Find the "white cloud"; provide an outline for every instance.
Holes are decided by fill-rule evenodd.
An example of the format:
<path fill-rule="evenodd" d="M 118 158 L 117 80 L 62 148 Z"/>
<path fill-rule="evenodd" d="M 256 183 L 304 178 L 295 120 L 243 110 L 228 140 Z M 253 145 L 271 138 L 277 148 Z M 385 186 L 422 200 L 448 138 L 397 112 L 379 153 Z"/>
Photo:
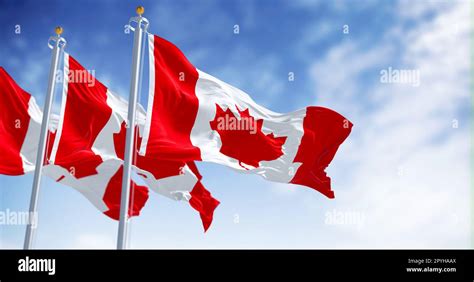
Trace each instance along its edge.
<path fill-rule="evenodd" d="M 114 249 L 117 247 L 115 246 L 116 238 L 111 234 L 101 234 L 85 233 L 83 234 L 79 234 L 75 239 L 72 245 L 71 249 Z"/>
<path fill-rule="evenodd" d="M 317 21 L 302 28 L 301 33 L 301 40 L 297 44 L 296 48 L 297 54 L 303 58 L 306 58 L 311 55 L 309 54 L 315 47 L 316 49 L 318 44 L 325 40 L 329 39 L 331 35 L 338 33 L 342 33 L 343 24 L 334 20 L 330 19 L 318 19 Z"/>
<path fill-rule="evenodd" d="M 295 191 L 302 188 L 296 185 L 284 183 L 271 183 L 270 187 L 276 194 L 281 196 L 286 197 L 296 194 Z"/>
<path fill-rule="evenodd" d="M 339 209 L 352 209 L 362 212 L 366 217 L 365 228 L 357 229 L 352 225 L 340 225 L 330 230 L 346 236 L 342 239 L 325 241 L 326 245 L 319 247 L 365 248 L 469 248 L 470 231 L 469 204 L 469 128 L 463 110 L 469 103 L 469 2 L 444 3 L 434 2 L 429 11 L 417 11 L 411 19 L 418 19 L 415 24 L 404 26 L 403 21 L 407 16 L 404 9 L 397 17 L 402 20 L 379 42 L 372 42 L 374 47 L 367 49 L 361 41 L 346 41 L 330 50 L 323 60 L 314 64 L 311 73 L 315 81 L 318 104 L 331 107 L 352 119 L 355 125 L 352 133 L 333 163 L 330 173 L 336 181 L 342 179 L 336 192 L 335 206 Z M 420 70 L 421 87 L 379 83 L 377 70 L 391 66 Z M 370 87 L 363 87 L 359 81 L 367 74 L 372 76 Z M 420 20 L 417 16 L 431 12 L 436 15 Z M 452 128 L 452 119 L 460 120 L 459 128 Z M 335 233 L 325 233 L 329 238 Z M 345 169 L 333 169 L 340 165 Z"/>
<path fill-rule="evenodd" d="M 0 249 L 18 249 L 18 246 L 16 246 L 13 244 L 5 240 L 2 240 L 1 237 L 2 237 L 4 236 L 0 236 L 0 245 Z"/>
<path fill-rule="evenodd" d="M 301 9 L 322 9 L 323 7 L 329 9 L 334 12 L 338 12 L 341 13 L 349 11 L 359 10 L 363 10 L 374 6 L 381 3 L 376 0 L 366 0 L 362 1 L 354 0 L 334 0 L 329 2 L 322 0 L 295 0 L 293 1 L 288 1 L 288 5 L 291 7 Z M 326 4 L 330 3 L 330 5 Z"/>
<path fill-rule="evenodd" d="M 312 66 L 311 71 L 311 77 L 313 77 L 316 85 L 316 89 L 318 104 L 328 105 L 338 111 L 347 112 L 354 108 L 354 104 L 360 103 L 360 101 L 364 101 L 368 94 L 363 91 L 360 81 L 363 75 L 373 69 L 382 64 L 388 57 L 393 50 L 390 45 L 379 46 L 371 49 L 366 50 L 356 42 L 350 41 L 342 41 L 344 42 L 329 50 L 325 58 Z M 358 115 L 364 115 L 367 113 L 360 111 Z"/>
<path fill-rule="evenodd" d="M 218 74 L 219 78 L 230 84 L 238 87 L 248 93 L 253 93 L 253 97 L 259 97 L 258 102 L 272 109 L 273 104 L 278 103 L 278 97 L 284 94 L 285 86 L 288 82 L 288 78 L 287 73 L 282 72 L 278 72 L 281 66 L 280 58 L 273 54 L 267 54 L 263 56 L 259 56 L 249 49 L 243 46 L 237 46 L 229 56 L 227 63 L 218 69 L 209 71 L 210 74 L 214 73 Z"/>
<path fill-rule="evenodd" d="M 186 42 L 199 42 L 199 40 L 220 38 L 223 36 L 232 36 L 233 27 L 234 23 L 224 9 L 219 8 L 217 1 L 203 1 L 197 5 L 190 5 L 183 2 L 166 2 L 162 1 L 159 5 L 155 5 L 148 13 L 150 19 L 156 19 L 151 24 L 149 31 L 153 33 L 163 35 L 164 31 L 169 34 L 168 39 L 175 43 Z M 200 19 L 200 25 L 195 24 L 196 19 Z M 208 11 L 214 11 L 214 13 L 210 16 Z M 173 23 L 171 26 L 169 23 Z"/>
<path fill-rule="evenodd" d="M 458 0 L 425 0 L 421 1 L 405 0 L 400 0 L 396 8 L 397 8 L 399 16 L 405 19 L 419 19 L 432 13 L 437 13 L 443 10 L 453 2 Z"/>

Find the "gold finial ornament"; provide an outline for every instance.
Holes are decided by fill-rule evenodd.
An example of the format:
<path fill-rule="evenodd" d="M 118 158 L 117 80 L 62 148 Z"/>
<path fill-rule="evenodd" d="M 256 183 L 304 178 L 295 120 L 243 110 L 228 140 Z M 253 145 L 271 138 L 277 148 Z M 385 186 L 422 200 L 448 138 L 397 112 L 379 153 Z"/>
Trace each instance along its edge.
<path fill-rule="evenodd" d="M 59 36 L 63 33 L 63 28 L 61 26 L 57 26 L 55 29 L 55 33 Z"/>
<path fill-rule="evenodd" d="M 138 6 L 136 9 L 137 14 L 140 16 L 144 13 L 145 10 L 143 6 Z"/>

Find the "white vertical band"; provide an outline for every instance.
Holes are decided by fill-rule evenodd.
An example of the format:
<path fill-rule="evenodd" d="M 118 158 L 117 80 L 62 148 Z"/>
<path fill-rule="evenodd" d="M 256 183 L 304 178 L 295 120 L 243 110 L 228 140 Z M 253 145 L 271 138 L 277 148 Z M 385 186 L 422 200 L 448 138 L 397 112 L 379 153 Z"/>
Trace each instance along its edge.
<path fill-rule="evenodd" d="M 139 152 L 140 155 L 145 155 L 150 132 L 151 124 L 151 120 L 153 111 L 153 107 L 155 91 L 155 68 L 154 45 L 154 34 L 148 34 L 149 46 L 148 51 L 149 49 L 149 91 L 147 108 L 145 126 L 142 140 Z"/>

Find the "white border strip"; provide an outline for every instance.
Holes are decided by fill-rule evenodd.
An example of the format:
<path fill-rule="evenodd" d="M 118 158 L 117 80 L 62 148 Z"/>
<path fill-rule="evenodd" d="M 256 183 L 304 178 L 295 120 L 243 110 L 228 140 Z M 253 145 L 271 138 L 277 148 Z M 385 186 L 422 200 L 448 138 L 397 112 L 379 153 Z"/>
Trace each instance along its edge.
<path fill-rule="evenodd" d="M 139 152 L 139 155 L 145 155 L 146 153 L 147 145 L 150 133 L 152 115 L 153 111 L 153 107 L 155 91 L 155 68 L 154 45 L 154 34 L 148 34 L 149 46 L 148 51 L 149 49 L 149 90 L 148 101 L 144 131 L 142 140 Z"/>
<path fill-rule="evenodd" d="M 60 115 L 57 129 L 55 138 L 52 149 L 51 148 L 50 163 L 54 164 L 58 148 L 62 133 L 64 119 L 65 111 L 67 96 L 68 89 L 69 65 L 69 54 L 65 52 L 64 53 L 63 59 L 64 63 L 64 67 L 63 70 L 64 70 L 63 77 L 63 88 L 61 106 Z"/>

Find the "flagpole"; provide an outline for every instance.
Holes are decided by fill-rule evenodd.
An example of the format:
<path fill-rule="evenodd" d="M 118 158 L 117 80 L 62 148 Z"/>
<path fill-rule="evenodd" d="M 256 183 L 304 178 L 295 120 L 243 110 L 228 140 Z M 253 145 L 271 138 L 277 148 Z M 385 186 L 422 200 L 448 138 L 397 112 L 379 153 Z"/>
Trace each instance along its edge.
<path fill-rule="evenodd" d="M 148 28 L 148 20 L 141 15 L 144 13 L 144 8 L 140 6 L 136 8 L 138 16 L 130 19 L 129 26 L 135 33 L 134 38 L 132 57 L 132 73 L 130 91 L 128 110 L 128 120 L 126 134 L 126 138 L 122 184 L 121 198 L 120 217 L 117 244 L 117 249 L 126 249 L 128 240 L 128 230 L 127 226 L 128 222 L 128 205 L 130 197 L 130 186 L 132 162 L 135 151 L 135 124 L 137 97 L 139 88 L 140 74 L 140 67 L 142 51 L 143 32 Z M 134 28 L 130 27 L 132 22 L 136 22 L 137 26 Z"/>
<path fill-rule="evenodd" d="M 36 160 L 34 177 L 30 202 L 28 226 L 27 224 L 24 245 L 24 249 L 30 249 L 32 248 L 36 225 L 33 221 L 37 220 L 36 214 L 42 174 L 42 168 L 44 163 L 46 147 L 46 143 L 48 136 L 49 120 L 52 104 L 54 99 L 54 95 L 56 80 L 56 74 L 58 66 L 60 52 L 63 50 L 66 44 L 66 40 L 61 35 L 63 31 L 62 27 L 57 26 L 55 29 L 56 36 L 49 37 L 48 45 L 52 50 L 51 62 L 48 83 L 48 87 L 44 107 L 39 142 Z"/>

